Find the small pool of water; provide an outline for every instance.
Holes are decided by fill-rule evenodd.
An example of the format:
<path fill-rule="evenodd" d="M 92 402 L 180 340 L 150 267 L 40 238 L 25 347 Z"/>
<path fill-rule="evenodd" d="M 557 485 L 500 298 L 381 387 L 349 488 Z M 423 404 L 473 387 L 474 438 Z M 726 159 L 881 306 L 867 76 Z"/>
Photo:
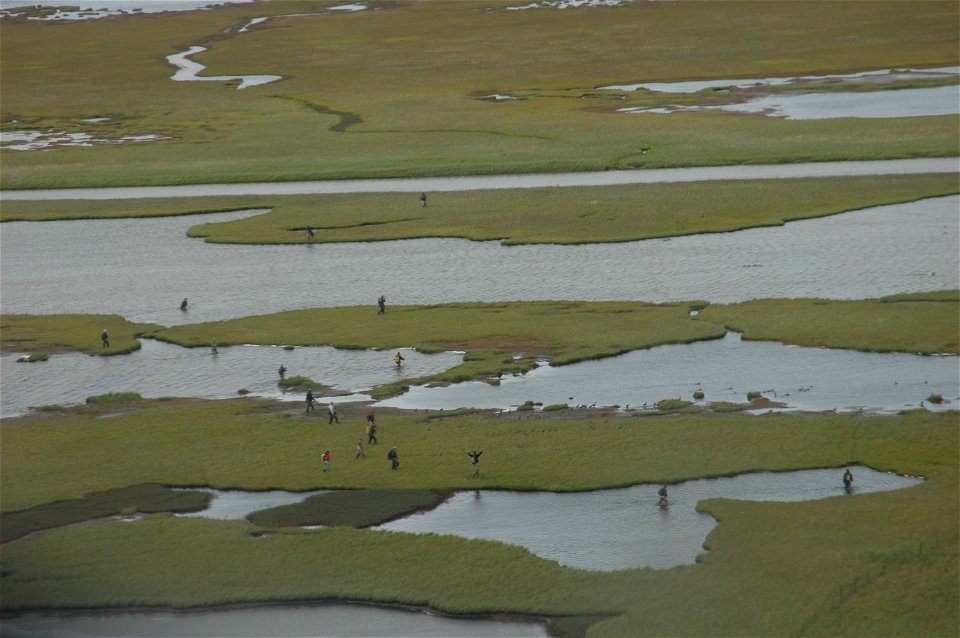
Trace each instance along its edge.
<path fill-rule="evenodd" d="M 628 488 L 575 493 L 531 492 L 526 493 L 484 490 L 460 492 L 433 510 L 390 522 L 375 529 L 416 533 L 448 534 L 467 538 L 496 540 L 525 547 L 538 556 L 578 569 L 608 571 L 645 567 L 660 569 L 695 563 L 708 534 L 716 524 L 715 518 L 695 511 L 697 502 L 711 497 L 758 501 L 803 501 L 901 489 L 922 483 L 922 479 L 881 472 L 862 466 L 852 467 L 853 489 L 847 493 L 842 483 L 843 468 L 807 470 L 777 473 L 759 472 L 727 478 L 695 480 L 669 486 L 668 507 L 658 506 L 657 485 L 640 485 Z M 484 455 L 480 464 L 492 462 Z"/>
<path fill-rule="evenodd" d="M 176 514 L 181 517 L 207 518 L 222 520 L 241 520 L 251 513 L 266 509 L 299 503 L 314 495 L 325 493 L 330 490 L 319 490 L 300 492 L 292 492 L 280 490 L 272 490 L 256 492 L 237 490 L 218 490 L 206 488 L 186 488 L 190 491 L 206 492 L 213 495 L 209 507 L 202 511 L 196 512 Z"/>
<path fill-rule="evenodd" d="M 542 366 L 522 376 L 504 377 L 498 387 L 479 381 L 436 387 L 414 386 L 405 394 L 377 403 L 383 407 L 441 410 L 461 407 L 511 409 L 527 401 L 576 406 L 621 406 L 636 409 L 653 409 L 659 400 L 677 398 L 690 401 L 695 390 L 705 392 L 704 402 L 747 403 L 747 392 L 762 391 L 768 399 L 786 404 L 785 410 L 823 411 L 828 410 L 893 412 L 917 407 L 932 394 L 939 394 L 951 401 L 940 405 L 924 403 L 931 410 L 956 409 L 960 391 L 960 358 L 953 356 L 923 356 L 904 353 L 870 353 L 851 350 L 797 347 L 774 342 L 741 340 L 740 334 L 729 332 L 724 339 L 656 347 L 607 358 L 558 367 Z"/>
<path fill-rule="evenodd" d="M 544 637 L 548 635 L 543 624 L 534 622 L 513 622 L 449 617 L 430 612 L 386 608 L 360 604 L 319 604 L 294 606 L 276 605 L 189 611 L 154 610 L 121 612 L 36 612 L 2 617 L 3 636 L 11 638 L 32 638 L 59 636 L 102 638 L 134 636 L 160 638 L 177 637 L 234 638 L 341 636 L 346 637 L 451 637 L 470 638 L 493 637 Z"/>

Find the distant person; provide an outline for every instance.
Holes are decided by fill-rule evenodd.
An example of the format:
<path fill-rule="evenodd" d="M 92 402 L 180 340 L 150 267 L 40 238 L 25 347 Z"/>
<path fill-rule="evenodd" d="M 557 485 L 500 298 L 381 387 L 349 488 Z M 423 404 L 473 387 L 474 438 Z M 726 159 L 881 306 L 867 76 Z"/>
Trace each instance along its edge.
<path fill-rule="evenodd" d="M 218 353 L 218 350 L 216 341 L 213 341 L 211 347 L 211 353 L 215 355 Z"/>
<path fill-rule="evenodd" d="M 285 366 L 281 364 L 281 365 L 278 370 L 279 377 L 282 382 L 285 378 L 285 374 L 287 370 Z"/>
<path fill-rule="evenodd" d="M 391 464 L 391 469 L 396 470 L 399 466 L 399 458 L 396 447 L 394 445 L 388 453 L 387 457 Z"/>
<path fill-rule="evenodd" d="M 471 463 L 473 467 L 474 471 L 472 477 L 476 479 L 479 475 L 479 458 L 483 451 L 482 450 L 478 452 L 476 451 L 468 452 L 467 454 L 471 459 Z"/>
<path fill-rule="evenodd" d="M 188 301 L 187 298 L 184 298 L 181 303 L 180 306 L 180 310 L 182 311 L 186 311 L 188 305 Z"/>
<path fill-rule="evenodd" d="M 335 421 L 339 424 L 339 420 L 336 409 L 334 403 L 330 402 L 328 405 L 328 411 L 329 419 L 328 423 L 331 424 Z"/>
<path fill-rule="evenodd" d="M 357 440 L 356 445 L 356 455 L 354 459 L 365 458 L 365 454 L 363 445 L 362 438 Z"/>
<path fill-rule="evenodd" d="M 397 352 L 393 358 L 398 369 L 401 367 L 403 361 L 405 360 L 400 353 L 401 352 Z"/>
<path fill-rule="evenodd" d="M 664 508 L 668 506 L 668 495 L 667 486 L 663 485 L 658 491 L 659 498 L 658 503 L 661 508 Z"/>
<path fill-rule="evenodd" d="M 368 424 L 366 429 L 368 437 L 368 443 L 379 444 L 376 436 L 377 431 L 377 427 L 373 418 L 372 412 L 368 417 Z"/>
<path fill-rule="evenodd" d="M 314 232 L 311 226 L 307 225 L 305 230 L 308 236 L 308 239 L 311 240 L 314 238 Z"/>
<path fill-rule="evenodd" d="M 109 336 L 108 332 L 105 328 L 101 334 L 102 347 L 104 348 L 108 348 L 109 346 Z"/>
<path fill-rule="evenodd" d="M 312 390 L 308 390 L 305 398 L 306 404 L 306 408 L 305 412 L 308 413 L 311 411 L 315 411 L 314 398 L 314 394 L 313 396 Z"/>
<path fill-rule="evenodd" d="M 378 315 L 381 315 L 385 313 L 385 297 L 382 295 L 378 297 L 377 303 L 379 308 Z"/>
<path fill-rule="evenodd" d="M 423 207 L 427 207 L 427 197 L 426 193 L 422 192 L 421 191 L 419 198 Z"/>
<path fill-rule="evenodd" d="M 849 492 L 852 490 L 853 476 L 849 468 L 846 468 L 842 478 L 845 490 Z"/>
<path fill-rule="evenodd" d="M 328 472 L 330 469 L 330 451 L 326 450 L 322 456 L 323 472 Z"/>

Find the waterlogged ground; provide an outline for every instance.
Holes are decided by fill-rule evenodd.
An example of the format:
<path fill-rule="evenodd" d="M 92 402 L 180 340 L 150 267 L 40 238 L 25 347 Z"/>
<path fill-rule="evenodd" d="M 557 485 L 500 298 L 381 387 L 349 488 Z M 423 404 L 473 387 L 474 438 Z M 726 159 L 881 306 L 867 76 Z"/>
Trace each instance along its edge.
<path fill-rule="evenodd" d="M 950 196 L 735 232 L 599 245 L 535 245 L 504 247 L 497 242 L 439 239 L 285 246 L 216 245 L 185 236 L 192 225 L 243 217 L 252 211 L 166 218 L 4 223 L 0 241 L 0 278 L 3 314 L 117 313 L 132 321 L 170 325 L 218 320 L 304 308 L 373 304 L 382 293 L 390 304 L 427 304 L 451 302 L 569 299 L 592 301 L 612 300 L 677 301 L 698 299 L 722 303 L 760 298 L 813 297 L 840 299 L 874 298 L 896 293 L 960 288 L 960 236 L 960 197 Z M 181 313 L 178 303 L 187 296 L 190 310 Z"/>

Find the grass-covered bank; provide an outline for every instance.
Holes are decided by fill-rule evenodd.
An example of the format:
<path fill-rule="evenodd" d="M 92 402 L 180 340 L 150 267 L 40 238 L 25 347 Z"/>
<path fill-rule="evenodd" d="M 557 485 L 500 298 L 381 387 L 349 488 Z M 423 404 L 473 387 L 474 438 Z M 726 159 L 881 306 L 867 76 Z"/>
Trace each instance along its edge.
<path fill-rule="evenodd" d="M 110 355 L 126 353 L 141 348 L 137 337 L 160 327 L 153 324 L 143 324 L 130 322 L 118 315 L 29 315 L 5 314 L 0 316 L 0 346 L 7 350 L 52 353 L 60 351 L 79 351 L 94 354 Z M 104 342 L 102 336 L 103 330 L 107 331 L 108 342 Z"/>
<path fill-rule="evenodd" d="M 771 300 L 753 300 L 741 303 L 707 306 L 700 312 L 698 319 L 724 325 L 743 334 L 743 338 L 755 340 L 774 340 L 797 345 L 885 352 L 894 351 L 928 354 L 960 354 L 960 291 L 942 291 L 937 293 L 923 293 L 895 296 L 878 300 L 836 301 L 813 299 Z"/>
<path fill-rule="evenodd" d="M 675 101 L 674 96 L 597 90 L 598 86 L 644 81 L 756 78 L 902 67 L 939 67 L 957 65 L 957 5 L 950 1 L 892 2 L 733 2 L 635 3 L 596 9 L 508 11 L 514 0 L 463 0 L 370 3 L 371 11 L 315 16 L 332 3 L 319 0 L 276 0 L 173 15 L 150 14 L 61 24 L 4 19 L 0 51 L 3 130 L 55 130 L 113 140 L 132 135 L 163 135 L 164 141 L 4 153 L 3 188 L 296 180 L 300 179 L 542 172 L 616 168 L 947 156 L 958 154 L 956 116 L 806 121 L 722 113 L 675 113 L 668 116 L 616 113 L 616 108 Z M 206 74 L 280 74 L 284 80 L 237 91 L 235 82 L 175 82 L 165 57 L 196 43 L 209 47 L 193 59 L 207 66 Z M 241 34 L 238 29 L 254 17 L 300 14 L 269 20 Z M 683 103 L 716 101 L 717 91 L 681 97 Z M 496 92 L 519 99 L 495 101 L 482 97 Z M 839 90 L 841 86 L 823 84 L 819 90 Z"/>
<path fill-rule="evenodd" d="M 383 459 L 348 460 L 343 446 L 351 445 L 362 422 L 319 428 L 255 402 L 239 401 L 148 405 L 139 413 L 98 420 L 82 415 L 16 418 L 4 424 L 2 479 L 5 500 L 47 502 L 65 488 L 88 489 L 101 478 L 93 467 L 123 483 L 148 472 L 164 483 L 226 485 L 254 488 L 263 483 L 290 489 L 338 484 L 347 487 L 519 487 L 534 489 L 584 489 L 767 469 L 834 467 L 855 461 L 880 469 L 925 476 L 924 484 L 906 490 L 801 503 L 772 503 L 710 500 L 700 506 L 721 521 L 707 541 L 710 552 L 696 565 L 660 571 L 640 569 L 606 573 L 571 570 L 501 543 L 350 529 L 265 531 L 251 524 L 154 516 L 135 523 L 103 521 L 69 527 L 7 544 L 0 559 L 5 609 L 167 605 L 182 606 L 340 598 L 423 605 L 458 613 L 512 612 L 543 616 L 589 614 L 614 616 L 589 628 L 588 635 L 743 635 L 949 636 L 957 634 L 958 461 L 957 413 L 914 413 L 885 417 L 823 415 L 622 417 L 529 420 L 479 415 L 432 421 L 425 415 L 392 415 L 384 421 L 381 445 L 398 445 L 405 464 L 393 473 Z M 459 448 L 485 445 L 481 479 L 470 479 L 469 461 Z M 35 453 L 63 455 L 69 468 L 40 468 L 29 461 Z M 321 445 L 333 450 L 333 471 L 323 475 L 318 463 Z M 92 471 L 76 472 L 83 457 Z"/>
<path fill-rule="evenodd" d="M 192 227 L 188 234 L 210 242 L 259 244 L 371 241 L 434 237 L 459 237 L 477 240 L 501 240 L 505 243 L 586 243 L 624 241 L 712 232 L 727 232 L 751 227 L 780 225 L 791 221 L 960 192 L 960 183 L 956 174 L 926 174 L 768 180 L 731 180 L 704 182 L 531 189 L 499 189 L 478 191 L 430 193 L 428 206 L 422 207 L 415 193 L 344 194 L 336 195 L 198 197 L 120 200 L 6 201 L 0 214 L 0 221 L 35 221 L 180 215 L 244 209 L 269 209 L 269 212 L 230 222 L 214 222 Z M 311 239 L 305 230 L 308 226 L 315 232 Z"/>

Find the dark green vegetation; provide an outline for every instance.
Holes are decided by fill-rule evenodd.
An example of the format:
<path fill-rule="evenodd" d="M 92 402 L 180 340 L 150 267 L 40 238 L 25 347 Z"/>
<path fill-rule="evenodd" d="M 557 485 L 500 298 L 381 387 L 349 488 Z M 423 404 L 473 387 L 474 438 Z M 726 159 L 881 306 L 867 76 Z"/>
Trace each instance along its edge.
<path fill-rule="evenodd" d="M 211 497 L 210 493 L 194 491 L 179 491 L 153 484 L 142 484 L 87 494 L 81 498 L 52 502 L 17 511 L 3 511 L 3 524 L 0 528 L 0 542 L 5 543 L 38 531 L 56 528 L 94 519 L 131 513 L 184 512 L 199 511 L 208 507 Z"/>
<path fill-rule="evenodd" d="M 252 513 L 246 519 L 257 525 L 269 527 L 287 527 L 316 525 L 335 526 L 368 527 L 386 522 L 420 510 L 431 509 L 443 501 L 450 492 L 443 490 L 407 489 L 368 489 L 364 490 L 333 492 L 312 496 L 300 503 L 273 508 Z M 373 464 L 381 459 L 377 458 L 364 461 Z M 352 462 L 345 457 L 344 462 Z"/>
<path fill-rule="evenodd" d="M 698 564 L 666 570 L 634 569 L 607 573 L 572 570 L 501 543 L 336 527 L 320 530 L 259 527 L 244 521 L 217 521 L 156 515 L 135 523 L 96 520 L 7 543 L 0 559 L 4 609 L 174 605 L 179 606 L 340 598 L 423 605 L 454 613 L 514 612 L 537 616 L 586 615 L 607 617 L 588 628 L 588 635 L 746 635 L 953 636 L 958 629 L 958 460 L 957 413 L 914 412 L 890 417 L 819 415 L 679 415 L 638 419 L 600 412 L 569 418 L 475 415 L 432 421 L 425 415 L 383 414 L 381 447 L 397 445 L 404 463 L 397 473 L 373 458 L 352 461 L 353 445 L 362 427 L 362 413 L 341 412 L 343 425 L 320 429 L 284 406 L 246 400 L 214 402 L 150 402 L 139 411 L 101 420 L 86 414 L 36 415 L 4 422 L 2 480 L 5 512 L 138 483 L 147 475 L 160 484 L 304 490 L 329 487 L 360 488 L 448 489 L 463 488 L 585 489 L 769 470 L 843 466 L 851 462 L 927 478 L 923 484 L 906 490 L 795 503 L 750 502 L 716 499 L 698 505 L 719 521 Z M 484 472 L 473 480 L 464 450 L 484 446 Z M 340 460 L 329 474 L 320 472 L 319 453 L 327 448 Z M 39 455 L 63 462 L 41 467 L 33 461 Z"/>
<path fill-rule="evenodd" d="M 683 103 L 713 104 L 744 99 L 752 90 L 708 91 L 688 96 L 595 89 L 599 86 L 644 81 L 785 76 L 900 67 L 940 67 L 958 64 L 958 5 L 951 1 L 883 2 L 726 2 L 632 3 L 608 9 L 506 11 L 515 0 L 373 1 L 369 10 L 349 14 L 279 17 L 237 34 L 252 17 L 320 12 L 334 0 L 275 0 L 178 15 L 144 14 L 115 19 L 55 24 L 3 19 L 0 60 L 4 96 L 0 124 L 4 130 L 54 129 L 114 140 L 126 135 L 160 134 L 171 139 L 157 142 L 4 153 L 3 188 L 288 180 L 326 178 L 600 170 L 611 168 L 948 156 L 958 154 L 956 116 L 805 121 L 713 112 L 649 116 L 615 112 L 618 108 Z M 166 57 L 196 43 L 209 48 L 192 59 L 207 66 L 206 75 L 280 74 L 280 82 L 236 90 L 236 82 L 174 82 Z M 520 98 L 504 101 L 482 99 L 494 92 Z M 888 87 L 861 83 L 854 90 L 876 90 Z M 836 84 L 822 83 L 820 90 L 840 90 Z"/>
<path fill-rule="evenodd" d="M 49 355 L 45 353 L 32 353 L 30 355 L 18 358 L 18 362 L 27 362 L 27 363 L 48 361 Z"/>
<path fill-rule="evenodd" d="M 142 399 L 141 395 L 135 392 L 117 392 L 87 397 L 85 402 L 88 404 L 107 403 L 123 403 L 127 402 L 138 401 Z"/>

